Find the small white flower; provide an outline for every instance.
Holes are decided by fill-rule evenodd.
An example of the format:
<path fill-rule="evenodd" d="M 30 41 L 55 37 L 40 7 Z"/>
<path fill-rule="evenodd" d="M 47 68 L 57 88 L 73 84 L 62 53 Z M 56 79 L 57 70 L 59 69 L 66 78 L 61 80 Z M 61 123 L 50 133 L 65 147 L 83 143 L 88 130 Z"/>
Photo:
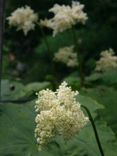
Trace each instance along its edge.
<path fill-rule="evenodd" d="M 50 28 L 53 30 L 53 35 L 54 37 L 57 33 L 62 32 L 67 29 L 71 28 L 74 25 L 78 23 L 86 24 L 85 23 L 87 19 L 88 19 L 87 14 L 83 12 L 84 5 L 83 5 L 78 2 L 73 1 L 72 4 L 72 6 L 64 5 L 61 6 L 57 4 L 56 4 L 48 11 L 54 13 L 54 17 L 48 20 L 47 19 L 43 20 L 41 20 L 40 24 L 43 26 Z"/>
<path fill-rule="evenodd" d="M 102 72 L 106 71 L 116 68 L 117 68 L 117 56 L 114 56 L 114 52 L 113 49 L 109 49 L 109 50 L 102 51 L 101 53 L 101 57 L 99 61 L 97 61 L 96 65 L 96 69 L 94 70 L 99 71 L 104 71 Z"/>
<path fill-rule="evenodd" d="M 36 110 L 38 109 L 37 113 L 38 113 L 35 120 L 36 123 L 35 136 L 37 139 L 38 146 L 40 151 L 51 139 L 57 135 L 62 135 L 64 139 L 69 139 L 79 132 L 87 123 L 89 121 L 87 117 L 86 118 L 80 107 L 80 105 L 78 101 L 76 101 L 76 97 L 78 94 L 78 92 L 76 91 L 72 91 L 71 87 L 68 87 L 66 82 L 63 82 L 55 92 L 52 91 L 47 89 L 48 90 L 43 90 L 38 93 L 38 99 L 36 102 Z"/>
<path fill-rule="evenodd" d="M 35 13 L 34 12 L 29 6 L 24 6 L 26 7 L 22 7 L 15 10 L 15 11 L 10 14 L 12 15 L 7 18 L 8 22 L 9 20 L 9 25 L 12 26 L 18 27 L 17 28 L 17 30 L 23 30 L 24 34 L 27 35 L 27 34 L 30 30 L 34 30 L 35 26 L 35 22 L 36 23 L 38 19 L 38 15 Z"/>
<path fill-rule="evenodd" d="M 74 46 L 69 46 L 71 47 L 66 47 L 60 48 L 58 52 L 56 54 L 55 52 L 54 59 L 54 60 L 58 62 L 59 60 L 59 62 L 63 62 L 65 64 L 69 67 L 74 67 L 78 66 L 77 53 L 74 52 Z"/>

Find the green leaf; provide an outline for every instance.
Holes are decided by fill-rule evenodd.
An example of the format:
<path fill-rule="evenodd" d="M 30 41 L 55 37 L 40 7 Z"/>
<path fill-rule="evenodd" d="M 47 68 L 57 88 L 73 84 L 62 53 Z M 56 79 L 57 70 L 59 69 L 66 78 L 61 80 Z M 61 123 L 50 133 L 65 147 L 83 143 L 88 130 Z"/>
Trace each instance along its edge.
<path fill-rule="evenodd" d="M 117 136 L 117 110 L 116 112 L 117 108 L 116 110 L 117 106 L 117 90 L 111 87 L 101 86 L 99 86 L 95 88 L 86 89 L 83 91 L 82 92 L 83 95 L 88 96 L 89 96 L 94 99 L 100 103 L 104 105 L 105 109 L 103 110 L 98 111 L 100 112 L 100 116 L 103 117 L 104 121 L 105 119 L 109 125 L 110 127 L 111 125 L 111 127 L 116 134 Z"/>
<path fill-rule="evenodd" d="M 49 82 L 37 82 L 31 83 L 27 85 L 23 85 L 22 83 L 13 81 L 6 80 L 2 80 L 2 99 L 9 100 L 16 100 L 25 98 L 25 99 L 29 97 L 30 96 L 32 96 L 35 92 L 39 91 L 48 87 L 50 88 L 51 86 Z"/>
<path fill-rule="evenodd" d="M 90 82 L 95 82 L 100 80 L 102 75 L 101 73 L 94 73 L 90 75 L 91 76 L 86 77 L 85 81 L 86 79 L 86 81 L 92 83 Z"/>
<path fill-rule="evenodd" d="M 66 155 L 69 156 L 87 156 L 101 156 L 93 131 L 93 130 L 90 124 L 83 129 L 75 139 L 68 144 L 66 151 Z M 101 122 L 96 122 L 96 125 L 100 139 L 105 156 L 116 156 L 117 152 L 117 144 L 115 136 L 111 129 L 105 124 L 107 123 Z"/>
<path fill-rule="evenodd" d="M 1 91 L 2 98 L 7 100 L 8 99 L 12 99 L 10 100 L 17 99 L 23 97 L 25 93 L 24 92 L 24 85 L 23 84 L 19 82 L 15 82 L 14 80 L 14 82 L 7 80 L 2 80 L 1 90 L 2 92 Z"/>
<path fill-rule="evenodd" d="M 104 84 L 109 85 L 113 86 L 112 85 L 115 87 L 116 86 L 117 88 L 117 78 L 116 80 L 117 74 L 117 70 L 114 70 L 106 72 L 102 75 L 102 80 Z"/>
<path fill-rule="evenodd" d="M 106 72 L 100 73 L 99 72 L 91 74 L 90 76 L 86 77 L 86 82 L 89 83 L 94 83 L 92 84 L 96 83 L 97 86 L 97 82 L 101 85 L 102 84 L 103 85 L 112 86 L 110 87 L 114 86 L 112 87 L 117 88 L 117 78 L 116 80 L 117 74 L 117 70 L 111 70 Z"/>
<path fill-rule="evenodd" d="M 80 104 L 87 107 L 90 111 L 91 113 L 94 118 L 97 116 L 98 116 L 98 112 L 99 110 L 104 108 L 104 106 L 100 104 L 95 100 L 94 100 L 89 97 L 84 96 L 80 95 L 78 95 L 77 98 Z"/>
<path fill-rule="evenodd" d="M 25 92 L 35 92 L 39 91 L 48 87 L 49 88 L 51 86 L 49 82 L 32 82 L 34 83 L 29 83 L 29 84 L 25 86 Z"/>
<path fill-rule="evenodd" d="M 33 134 L 34 128 L 34 119 L 35 115 L 33 111 L 34 111 L 34 109 L 32 104 L 26 105 L 16 105 L 12 104 L 2 105 L 1 103 L 0 108 L 0 109 L 2 112 L 0 116 L 0 126 L 1 130 L 0 137 L 0 154 L 1 156 L 10 155 L 16 156 L 25 155 L 23 156 L 32 155 L 36 152 L 36 146 L 34 138 L 34 132 Z"/>
<path fill-rule="evenodd" d="M 75 74 L 72 74 L 64 79 L 64 81 L 66 81 L 70 87 L 71 86 L 74 90 L 78 90 L 76 89 L 80 88 L 80 77 L 79 79 L 78 74 L 74 73 Z"/>

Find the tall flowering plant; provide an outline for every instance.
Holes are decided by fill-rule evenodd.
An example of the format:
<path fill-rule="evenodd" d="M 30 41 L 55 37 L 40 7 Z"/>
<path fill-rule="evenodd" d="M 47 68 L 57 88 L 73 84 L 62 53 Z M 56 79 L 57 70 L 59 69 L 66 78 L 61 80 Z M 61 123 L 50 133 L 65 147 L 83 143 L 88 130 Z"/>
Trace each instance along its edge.
<path fill-rule="evenodd" d="M 35 119 L 36 125 L 35 132 L 35 136 L 37 141 L 38 149 L 41 150 L 49 143 L 50 143 L 53 138 L 59 135 L 63 137 L 63 139 L 67 141 L 72 138 L 82 130 L 89 121 L 91 122 L 95 135 L 96 139 L 100 152 L 101 156 L 104 156 L 104 154 L 97 131 L 96 127 L 91 114 L 87 107 L 86 107 L 82 105 L 76 100 L 76 96 L 78 96 L 78 91 L 73 91 L 71 87 L 69 87 L 67 83 L 65 82 L 64 81 L 54 93 L 53 91 L 48 89 L 40 91 L 37 94 L 38 97 L 36 101 L 35 109 L 37 113 L 37 115 Z M 81 108 L 85 109 L 89 117 L 86 117 Z"/>
<path fill-rule="evenodd" d="M 23 31 L 26 36 L 28 32 L 35 29 L 35 25 L 38 23 L 39 23 L 40 29 L 44 38 L 45 43 L 47 47 L 48 52 L 52 51 L 51 50 L 47 39 L 42 27 L 44 26 L 53 30 L 53 34 L 52 32 L 53 37 L 62 32 L 68 29 L 69 29 L 73 30 L 74 28 L 73 27 L 78 23 L 85 24 L 88 18 L 86 13 L 83 11 L 84 7 L 84 5 L 79 2 L 73 0 L 71 6 L 67 5 L 63 5 L 55 4 L 51 9 L 50 7 L 49 12 L 53 13 L 53 17 L 49 19 L 40 20 L 38 19 L 38 15 L 28 6 L 22 7 L 15 10 L 7 19 L 9 23 L 10 26 L 14 26 L 17 27 L 17 30 L 23 30 Z M 68 47 L 63 47 L 63 49 L 60 49 L 56 55 L 55 53 L 55 61 L 59 61 L 61 59 L 59 59 L 62 55 L 63 59 L 59 62 L 61 62 L 65 63 L 68 67 L 78 67 L 78 69 L 81 81 L 81 87 L 83 84 L 84 78 L 82 68 L 82 59 L 81 54 L 79 51 L 77 40 L 78 40 L 76 34 L 72 30 L 74 44 L 75 44 L 74 48 Z"/>
<path fill-rule="evenodd" d="M 80 76 L 80 85 L 83 86 L 84 84 L 83 64 L 83 60 L 82 55 L 79 51 L 78 43 L 77 41 L 78 39 L 76 35 L 74 30 L 74 26 L 78 23 L 85 24 L 88 18 L 87 13 L 86 13 L 83 11 L 84 7 L 84 5 L 79 3 L 80 2 L 73 1 L 72 2 L 71 6 L 67 5 L 63 5 L 61 6 L 57 4 L 54 5 L 53 8 L 52 8 L 48 11 L 51 12 L 54 14 L 54 17 L 50 19 L 41 20 L 40 23 L 41 25 L 49 28 L 53 30 L 53 36 L 55 36 L 59 33 L 64 31 L 68 29 L 71 29 L 72 31 L 73 40 L 75 47 L 76 48 L 74 48 L 77 53 L 75 56 L 76 56 L 76 59 L 74 59 L 74 57 L 71 57 L 72 67 L 73 67 L 72 65 L 76 66 L 76 60 L 77 60 L 79 74 Z M 75 54 L 71 55 L 73 56 Z M 72 49 L 71 52 L 72 54 Z M 64 59 L 64 54 L 63 57 Z M 68 64 L 67 65 L 68 67 Z"/>

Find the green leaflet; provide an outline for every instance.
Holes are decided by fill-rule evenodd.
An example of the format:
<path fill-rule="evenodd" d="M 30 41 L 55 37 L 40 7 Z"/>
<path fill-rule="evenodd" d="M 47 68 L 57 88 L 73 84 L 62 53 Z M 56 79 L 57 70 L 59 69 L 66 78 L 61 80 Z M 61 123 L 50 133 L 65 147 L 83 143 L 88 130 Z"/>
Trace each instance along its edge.
<path fill-rule="evenodd" d="M 36 92 L 51 86 L 49 82 L 39 82 L 41 83 L 37 82 L 32 82 L 34 83 L 29 83 L 29 84 L 25 86 L 25 91 L 28 92 L 32 92 L 30 91 L 35 92 Z"/>
<path fill-rule="evenodd" d="M 117 114 L 116 116 L 117 112 L 116 110 L 117 102 L 117 90 L 111 87 L 101 86 L 99 86 L 95 88 L 85 89 L 83 92 L 82 90 L 83 94 L 84 95 L 89 96 L 105 106 L 105 108 L 102 112 L 100 109 L 100 116 L 102 116 L 107 122 L 109 124 L 116 134 L 117 136 Z"/>
<path fill-rule="evenodd" d="M 13 81 L 15 82 L 11 82 L 8 80 L 2 80 L 2 90 L 1 88 L 2 92 L 2 99 L 11 99 L 11 100 L 23 97 L 25 94 L 23 89 L 24 87 L 24 85 L 18 82 Z"/>
<path fill-rule="evenodd" d="M 105 72 L 102 76 L 102 81 L 104 84 L 112 86 L 117 88 L 117 78 L 116 80 L 117 74 L 117 70 L 116 69 L 108 72 Z"/>
<path fill-rule="evenodd" d="M 91 156 L 100 156 L 100 153 L 95 139 L 93 131 L 91 125 L 87 125 L 89 126 L 86 126 L 74 140 L 74 141 L 71 142 L 67 148 L 68 154 L 66 155 L 71 156 L 86 156 L 84 155 Z M 107 127 L 106 123 L 102 122 L 96 122 L 96 126 L 99 134 L 102 146 L 104 150 L 105 156 L 116 156 L 117 152 L 117 143 L 115 139 L 115 136 L 111 129 L 108 127 Z"/>
<path fill-rule="evenodd" d="M 98 112 L 97 111 L 104 108 L 103 105 L 99 104 L 97 101 L 93 100 L 89 97 L 78 95 L 77 98 L 80 104 L 86 106 L 88 109 L 89 107 L 89 109 L 91 113 L 94 118 L 96 117 Z"/>
<path fill-rule="evenodd" d="M 14 82 L 7 80 L 2 80 L 2 99 L 9 100 L 16 100 L 25 98 L 25 99 L 35 94 L 35 92 L 39 91 L 48 87 L 51 87 L 51 84 L 48 82 L 34 82 L 27 85 L 23 85 L 22 83 L 13 81 Z"/>
<path fill-rule="evenodd" d="M 72 74 L 64 79 L 64 81 L 65 81 L 71 86 L 72 86 L 73 89 L 76 90 L 79 88 L 80 88 L 80 81 L 79 77 L 77 73 L 73 73 L 75 74 Z"/>
<path fill-rule="evenodd" d="M 1 112 L 0 119 L 0 125 L 1 129 L 0 138 L 0 154 L 1 156 L 10 155 L 17 156 L 24 155 L 32 155 L 36 150 L 36 146 L 35 141 L 33 136 L 34 136 L 33 132 L 34 126 L 34 118 L 35 114 L 34 113 L 34 109 L 32 105 L 31 104 L 27 105 L 18 105 L 10 104 L 2 105 L 1 103 L 0 108 Z"/>
<path fill-rule="evenodd" d="M 116 70 L 111 70 L 106 72 L 100 73 L 101 72 L 96 72 L 87 77 L 86 78 L 86 83 L 88 84 L 92 84 L 95 85 L 93 84 L 97 85 L 97 84 L 109 86 L 116 88 L 117 88 L 117 78 L 116 80 L 117 74 L 117 70 L 115 69 Z"/>

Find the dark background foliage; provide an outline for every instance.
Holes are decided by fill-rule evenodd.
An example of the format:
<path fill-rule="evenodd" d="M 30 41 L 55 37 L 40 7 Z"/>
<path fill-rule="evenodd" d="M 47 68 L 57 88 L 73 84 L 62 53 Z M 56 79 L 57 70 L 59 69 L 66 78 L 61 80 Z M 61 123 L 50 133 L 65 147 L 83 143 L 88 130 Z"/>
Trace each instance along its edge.
<path fill-rule="evenodd" d="M 51 54 L 47 52 L 47 50 L 43 42 L 43 39 L 38 26 L 37 26 L 35 31 L 31 31 L 27 36 L 24 36 L 22 31 L 17 32 L 15 28 L 10 28 L 6 20 L 5 30 L 4 51 L 4 77 L 9 76 L 11 78 L 17 77 L 23 79 L 24 82 L 28 82 L 37 80 L 42 81 L 48 79 L 52 81 L 56 78 L 58 82 L 59 81 L 70 73 L 76 71 L 69 69 L 63 65 L 52 62 L 53 54 L 61 46 L 65 46 L 69 44 L 72 44 L 72 40 L 70 36 L 68 37 L 69 32 L 65 32 L 58 35 L 54 38 L 51 37 L 51 30 L 45 30 L 48 39 L 51 46 Z M 84 71 L 86 75 L 91 73 L 95 66 L 95 60 L 99 58 L 99 55 L 101 51 L 109 48 L 113 48 L 116 53 L 117 51 L 117 28 L 116 30 L 117 24 L 117 0 L 89 0 L 91 1 L 84 0 L 80 0 L 81 3 L 85 4 L 85 10 L 87 13 L 89 18 L 85 26 L 76 26 L 77 35 L 82 41 L 79 47 L 84 56 L 84 60 L 85 64 L 84 67 Z M 6 2 L 6 17 L 8 17 L 11 13 L 13 11 L 19 7 L 23 6 L 28 5 L 38 13 L 40 18 L 42 19 L 46 17 L 51 17 L 52 15 L 48 13 L 48 9 L 52 7 L 54 3 L 65 4 L 71 4 L 71 0 L 34 0 L 36 1 L 28 0 L 22 0 L 18 1 L 14 0 L 10 0 Z M 12 61 L 9 59 L 11 55 L 15 56 L 15 61 Z M 23 69 L 16 69 L 20 66 Z M 17 70 L 20 70 L 21 72 L 17 72 Z M 18 67 L 18 63 L 20 64 Z"/>

